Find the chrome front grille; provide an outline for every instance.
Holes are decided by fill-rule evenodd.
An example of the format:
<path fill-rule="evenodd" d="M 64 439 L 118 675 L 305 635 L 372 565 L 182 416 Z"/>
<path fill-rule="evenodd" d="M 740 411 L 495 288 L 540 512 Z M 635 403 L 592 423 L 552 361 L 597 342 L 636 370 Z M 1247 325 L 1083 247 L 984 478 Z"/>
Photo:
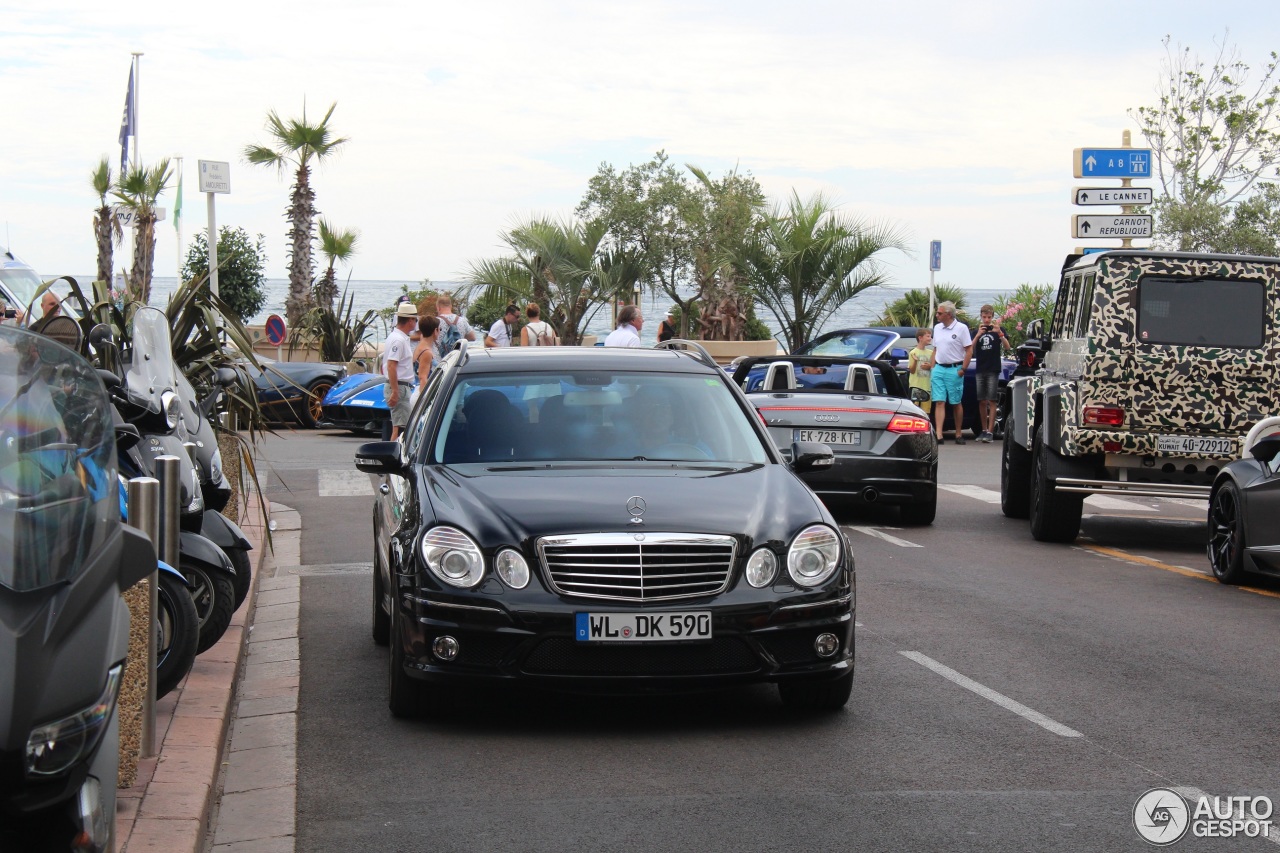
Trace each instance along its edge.
<path fill-rule="evenodd" d="M 731 536 L 647 532 L 643 534 L 607 533 L 544 537 L 538 541 L 538 552 L 546 577 L 556 593 L 572 597 L 634 602 L 654 602 L 678 600 L 716 594 L 727 588 L 736 553 L 736 542 Z"/>

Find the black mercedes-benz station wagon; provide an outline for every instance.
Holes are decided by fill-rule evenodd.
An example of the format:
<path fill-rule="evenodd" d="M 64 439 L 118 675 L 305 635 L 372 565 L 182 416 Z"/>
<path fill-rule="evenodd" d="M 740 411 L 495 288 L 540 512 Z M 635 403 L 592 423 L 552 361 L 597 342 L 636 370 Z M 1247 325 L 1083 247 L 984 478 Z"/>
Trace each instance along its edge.
<path fill-rule="evenodd" d="M 373 638 L 389 647 L 389 706 L 398 717 L 435 709 L 444 690 L 468 682 L 523 682 L 572 691 L 700 690 L 738 683 L 776 682 L 785 705 L 817 710 L 842 708 L 849 698 L 853 676 L 854 561 L 844 537 L 824 506 L 794 472 L 833 463 L 827 445 L 798 442 L 787 465 L 742 391 L 701 350 L 596 348 L 475 349 L 462 344 L 433 372 L 399 441 L 364 444 L 355 455 L 359 470 L 386 476 L 374 508 Z"/>

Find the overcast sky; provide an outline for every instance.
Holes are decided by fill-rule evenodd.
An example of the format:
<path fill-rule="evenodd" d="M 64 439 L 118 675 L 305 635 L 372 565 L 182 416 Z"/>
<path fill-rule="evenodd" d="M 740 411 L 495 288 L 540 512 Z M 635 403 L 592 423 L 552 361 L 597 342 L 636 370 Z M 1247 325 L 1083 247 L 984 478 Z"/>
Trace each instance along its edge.
<path fill-rule="evenodd" d="M 1092 4 L 1048 2 L 715 2 L 651 0 L 644 2 L 307 3 L 1 2 L 0 79 L 5 125 L 0 151 L 0 240 L 44 275 L 91 273 L 96 267 L 89 174 L 103 155 L 119 167 L 118 133 L 132 52 L 141 50 L 139 141 L 143 158 L 185 157 L 185 239 L 207 224 L 205 197 L 196 191 L 197 159 L 230 161 L 232 193 L 217 197 L 217 222 L 265 234 L 269 277 L 286 276 L 285 210 L 291 178 L 242 161 L 245 144 L 270 142 L 263 125 L 267 111 L 318 118 L 336 101 L 332 127 L 350 143 L 313 175 L 318 210 L 333 223 L 363 233 L 350 271 L 353 279 L 457 280 L 473 260 L 500 253 L 499 232 L 531 214 L 569 215 L 602 160 L 620 167 L 648 160 L 657 149 L 718 175 L 735 166 L 756 176 L 772 199 L 822 190 L 852 215 L 894 224 L 910 235 L 915 255 L 890 258 L 896 284 L 927 285 L 929 240 L 943 240 L 942 282 L 995 290 L 1054 280 L 1064 254 L 1083 242 L 1070 237 L 1072 173 L 1073 147 L 1118 145 L 1126 127 L 1144 144 L 1126 110 L 1155 102 L 1166 33 L 1209 59 L 1224 32 L 1257 69 L 1280 44 L 1280 4 L 1267 0 Z M 170 222 L 158 228 L 156 275 L 176 275 L 177 240 Z M 172 190 L 160 202 L 173 210 Z"/>

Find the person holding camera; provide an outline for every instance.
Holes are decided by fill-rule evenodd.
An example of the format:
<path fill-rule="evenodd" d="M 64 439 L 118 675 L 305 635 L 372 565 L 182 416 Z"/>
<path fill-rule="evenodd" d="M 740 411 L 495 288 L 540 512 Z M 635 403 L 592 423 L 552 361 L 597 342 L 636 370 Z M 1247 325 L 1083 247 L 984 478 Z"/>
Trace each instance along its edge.
<path fill-rule="evenodd" d="M 974 357 L 976 361 L 976 397 L 978 401 L 981 430 L 978 441 L 988 443 L 992 442 L 998 404 L 999 388 L 1003 352 L 1010 348 L 1010 342 L 1000 327 L 1000 322 L 994 315 L 994 307 L 988 304 L 981 307 L 978 333 L 974 340 Z"/>

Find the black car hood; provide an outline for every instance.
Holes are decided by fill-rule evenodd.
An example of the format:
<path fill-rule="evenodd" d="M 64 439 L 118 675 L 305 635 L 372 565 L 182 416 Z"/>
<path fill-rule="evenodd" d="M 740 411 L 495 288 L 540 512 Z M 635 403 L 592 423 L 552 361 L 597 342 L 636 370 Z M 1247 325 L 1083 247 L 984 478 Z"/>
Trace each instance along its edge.
<path fill-rule="evenodd" d="M 420 469 L 425 473 L 421 486 L 438 522 L 455 525 L 473 535 L 484 550 L 503 544 L 520 544 L 544 535 L 593 532 L 679 532 L 735 535 L 748 547 L 768 541 L 786 543 L 804 526 L 817 522 L 834 523 L 814 494 L 786 467 L 778 464 L 750 465 L 733 468 L 709 465 L 675 468 L 657 463 L 563 463 L 534 467 L 517 464 L 498 465 L 434 465 Z M 643 523 L 634 523 L 627 503 L 635 496 L 644 499 Z"/>

